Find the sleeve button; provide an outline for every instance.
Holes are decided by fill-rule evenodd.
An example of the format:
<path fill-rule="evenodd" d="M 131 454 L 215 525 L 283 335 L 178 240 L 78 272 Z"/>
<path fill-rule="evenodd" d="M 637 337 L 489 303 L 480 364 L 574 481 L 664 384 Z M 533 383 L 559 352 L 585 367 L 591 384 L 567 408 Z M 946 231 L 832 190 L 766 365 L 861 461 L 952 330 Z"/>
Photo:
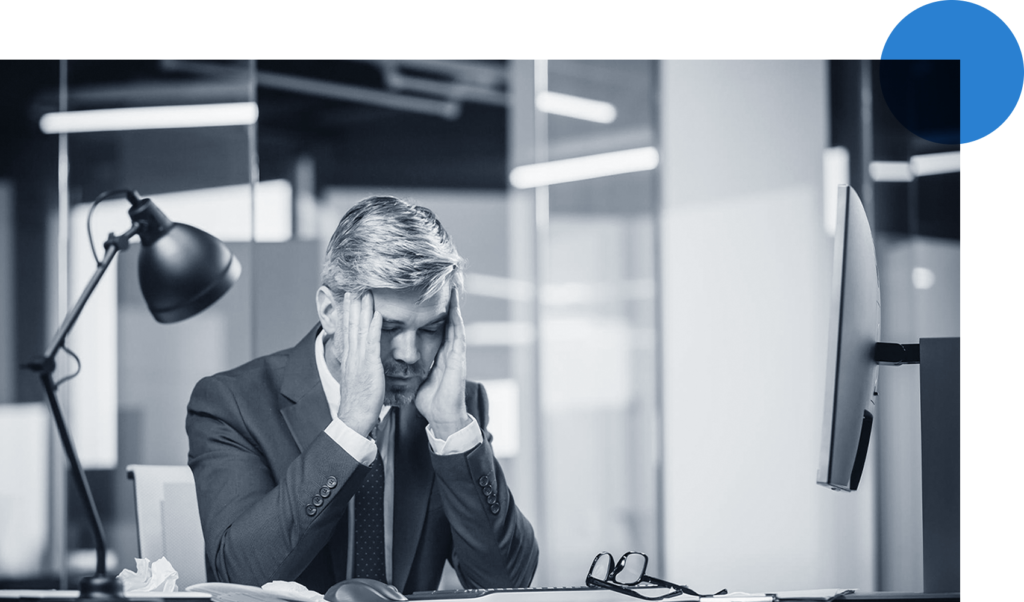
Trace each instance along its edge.
<path fill-rule="evenodd" d="M 322 506 L 323 504 L 323 498 L 319 496 L 314 496 L 312 499 L 313 506 L 318 507 Z"/>
<path fill-rule="evenodd" d="M 498 498 L 494 495 L 490 495 L 487 499 L 487 503 L 492 505 L 496 504 Z"/>
<path fill-rule="evenodd" d="M 484 475 L 479 478 L 478 483 L 481 487 L 486 487 L 489 483 L 489 479 L 487 475 Z"/>
<path fill-rule="evenodd" d="M 500 505 L 496 504 L 491 504 L 490 509 L 491 513 L 497 515 L 500 511 Z"/>
<path fill-rule="evenodd" d="M 493 493 L 493 489 L 489 486 L 485 486 L 483 489 L 483 493 L 485 496 L 489 496 Z"/>
<path fill-rule="evenodd" d="M 312 505 L 307 505 L 305 508 L 306 514 L 311 517 L 315 515 L 317 511 L 316 507 Z"/>
<path fill-rule="evenodd" d="M 319 493 L 320 497 L 325 498 L 329 497 L 331 491 L 327 486 L 320 488 Z"/>
<path fill-rule="evenodd" d="M 326 483 L 327 487 L 332 489 L 336 487 L 338 483 L 337 477 L 333 476 L 329 476 L 327 479 Z"/>

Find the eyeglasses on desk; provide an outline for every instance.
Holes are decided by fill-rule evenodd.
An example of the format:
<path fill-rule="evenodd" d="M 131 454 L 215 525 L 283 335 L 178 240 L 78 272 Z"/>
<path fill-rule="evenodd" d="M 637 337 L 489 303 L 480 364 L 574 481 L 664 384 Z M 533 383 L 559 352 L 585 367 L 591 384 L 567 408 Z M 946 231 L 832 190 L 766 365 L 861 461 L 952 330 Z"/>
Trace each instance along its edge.
<path fill-rule="evenodd" d="M 586 586 L 604 588 L 637 598 L 654 601 L 661 600 L 684 594 L 699 597 L 727 594 L 727 590 L 723 589 L 713 594 L 699 594 L 687 586 L 675 584 L 646 574 L 648 563 L 648 556 L 641 552 L 630 551 L 624 554 L 617 562 L 613 562 L 613 556 L 607 552 L 601 552 L 595 558 L 586 579 Z M 659 595 L 645 595 L 642 588 L 636 589 L 641 583 L 672 590 Z"/>

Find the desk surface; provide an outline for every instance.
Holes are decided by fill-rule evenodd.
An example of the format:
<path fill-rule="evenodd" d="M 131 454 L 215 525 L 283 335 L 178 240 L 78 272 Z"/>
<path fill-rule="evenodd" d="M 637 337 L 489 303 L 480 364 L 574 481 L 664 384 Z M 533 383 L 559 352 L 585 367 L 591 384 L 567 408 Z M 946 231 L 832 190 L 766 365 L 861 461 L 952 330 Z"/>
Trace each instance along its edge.
<path fill-rule="evenodd" d="M 537 588 L 532 589 L 484 590 L 461 590 L 450 592 L 433 592 L 429 599 L 433 602 L 441 602 L 445 600 L 492 602 L 564 602 L 578 600 L 585 602 L 628 602 L 637 600 L 609 590 L 581 588 Z M 893 592 L 869 592 L 850 594 L 836 598 L 837 602 L 843 601 L 856 602 L 927 602 L 932 601 L 951 602 L 960 600 L 960 593 L 915 593 Z M 16 600 L 28 602 L 64 602 L 79 598 L 78 590 L 0 590 L 0 601 Z M 135 602 L 156 602 L 164 600 L 171 602 L 199 601 L 204 602 L 210 600 L 211 594 L 185 591 L 181 592 L 152 592 L 131 594 L 126 599 Z M 722 600 L 743 600 L 742 596 L 727 596 L 701 598 L 705 601 Z M 780 592 L 779 600 L 810 600 L 810 598 L 795 598 Z M 698 600 L 690 596 L 683 595 L 670 599 L 681 602 Z"/>
<path fill-rule="evenodd" d="M 586 602 L 629 602 L 638 600 L 610 590 L 580 587 L 558 588 L 506 589 L 482 590 L 463 590 L 428 592 L 420 592 L 410 595 L 410 600 L 426 602 L 443 602 L 457 600 L 461 602 L 544 602 L 564 602 L 570 600 L 580 600 Z M 738 602 L 774 598 L 778 600 L 813 601 L 823 602 L 831 598 L 838 602 L 924 602 L 935 601 L 952 602 L 960 599 L 960 593 L 934 593 L 872 592 L 837 595 L 841 590 L 808 590 L 799 592 L 780 592 L 762 595 L 737 593 L 697 598 L 683 594 L 676 597 L 668 598 L 663 602 L 705 602 L 724 601 Z M 668 591 L 660 588 L 650 588 L 649 596 Z"/>
<path fill-rule="evenodd" d="M 45 602 L 74 600 L 79 598 L 80 592 L 76 590 L 48 590 L 16 589 L 4 590 L 0 589 L 0 600 L 19 600 Z M 180 591 L 178 592 L 155 592 L 135 593 L 125 596 L 128 601 L 149 602 L 157 602 L 165 599 L 172 602 L 199 601 L 209 601 L 212 595 L 204 593 Z"/>

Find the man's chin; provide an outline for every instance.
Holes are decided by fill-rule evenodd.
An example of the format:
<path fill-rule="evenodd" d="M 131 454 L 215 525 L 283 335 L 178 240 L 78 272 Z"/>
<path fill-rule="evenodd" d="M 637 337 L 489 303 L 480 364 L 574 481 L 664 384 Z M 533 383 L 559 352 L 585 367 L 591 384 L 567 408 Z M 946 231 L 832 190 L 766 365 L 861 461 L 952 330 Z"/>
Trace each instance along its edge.
<path fill-rule="evenodd" d="M 414 402 L 415 396 L 420 384 L 416 382 L 414 387 L 412 383 L 408 386 L 387 387 L 384 401 L 385 405 L 389 405 L 395 407 L 404 407 L 410 405 Z"/>
<path fill-rule="evenodd" d="M 405 407 L 411 405 L 414 401 L 416 395 L 403 392 L 401 393 L 389 393 L 385 396 L 384 405 L 399 408 Z"/>

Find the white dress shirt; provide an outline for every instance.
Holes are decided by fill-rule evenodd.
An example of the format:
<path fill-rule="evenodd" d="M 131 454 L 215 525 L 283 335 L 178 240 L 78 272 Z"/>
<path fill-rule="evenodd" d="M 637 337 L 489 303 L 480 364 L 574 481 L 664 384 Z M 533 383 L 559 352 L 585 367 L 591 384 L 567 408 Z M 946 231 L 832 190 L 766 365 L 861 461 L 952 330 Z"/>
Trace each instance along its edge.
<path fill-rule="evenodd" d="M 364 437 L 352 429 L 338 418 L 341 400 L 340 385 L 330 372 L 325 361 L 324 340 L 325 333 L 321 332 L 315 342 L 315 356 L 320 379 L 330 410 L 332 421 L 325 429 L 326 433 L 351 456 L 365 466 L 370 466 L 379 450 L 385 470 L 384 515 L 386 572 L 388 583 L 392 583 L 393 515 L 394 503 L 394 467 L 391 461 L 394 448 L 394 420 L 390 412 L 391 406 L 383 405 L 375 440 Z M 471 414 L 471 423 L 444 440 L 437 438 L 429 424 L 425 428 L 432 452 L 439 455 L 452 455 L 467 452 L 483 441 L 481 430 Z M 354 497 L 350 502 L 348 514 L 349 530 L 347 579 L 352 577 L 354 523 Z"/>

